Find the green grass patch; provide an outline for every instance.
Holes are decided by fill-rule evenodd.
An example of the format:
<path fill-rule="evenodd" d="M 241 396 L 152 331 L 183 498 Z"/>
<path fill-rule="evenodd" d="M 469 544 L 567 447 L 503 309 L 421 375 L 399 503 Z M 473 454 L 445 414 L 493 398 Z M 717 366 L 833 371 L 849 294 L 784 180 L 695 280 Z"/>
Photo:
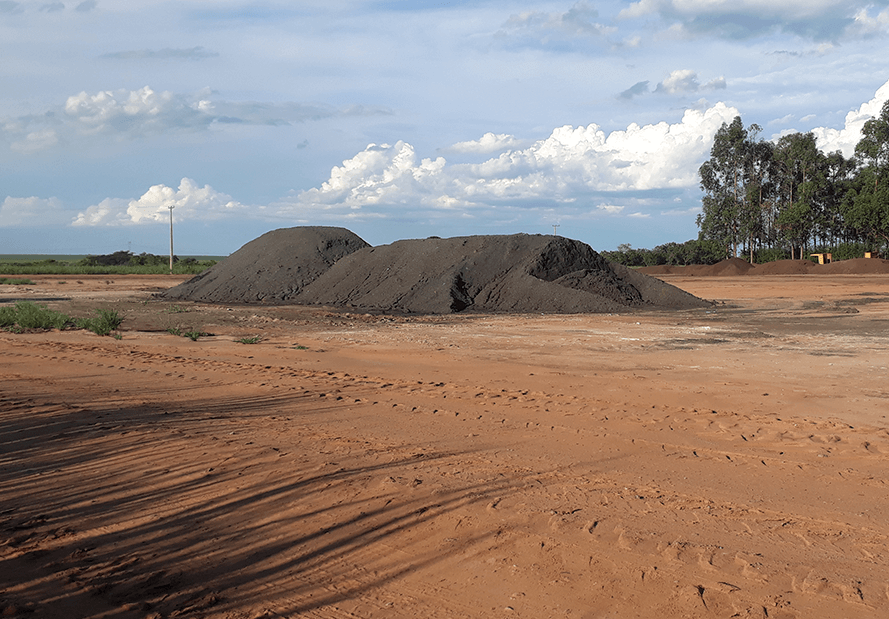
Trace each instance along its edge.
<path fill-rule="evenodd" d="M 109 335 L 120 326 L 123 320 L 122 316 L 116 310 L 96 309 L 95 312 L 96 316 L 75 321 L 77 327 L 91 331 L 99 335 L 104 336 Z"/>
<path fill-rule="evenodd" d="M 31 280 L 26 278 L 14 278 L 0 277 L 0 285 L 32 285 L 35 283 Z"/>
<path fill-rule="evenodd" d="M 6 329 L 10 329 L 16 325 L 17 315 L 15 307 L 3 306 L 0 309 L 0 328 Z"/>
<path fill-rule="evenodd" d="M 105 274 L 134 275 L 169 274 L 169 256 L 157 256 L 150 254 L 135 255 L 127 251 L 121 251 L 114 254 L 94 256 L 58 255 L 0 255 L 0 274 L 11 275 L 58 274 L 71 275 Z M 218 262 L 222 257 L 201 256 L 181 257 L 174 257 L 173 274 L 187 275 L 201 273 Z"/>
<path fill-rule="evenodd" d="M 87 255 L 54 255 L 32 254 L 0 254 L 0 264 L 7 263 L 30 263 L 50 261 L 57 262 L 75 262 L 84 259 Z"/>
<path fill-rule="evenodd" d="M 0 306 L 0 328 L 19 333 L 29 330 L 66 329 L 72 328 L 89 330 L 99 335 L 109 335 L 121 325 L 123 318 L 117 310 L 101 309 L 96 309 L 94 317 L 74 319 L 64 313 L 49 309 L 46 305 L 42 305 L 27 301 L 19 301 L 13 306 Z"/>
<path fill-rule="evenodd" d="M 262 340 L 261 336 L 255 336 L 251 337 L 246 337 L 235 340 L 237 343 L 248 344 L 257 344 Z"/>
<path fill-rule="evenodd" d="M 72 324 L 71 318 L 63 313 L 48 309 L 46 305 L 40 305 L 26 301 L 19 301 L 12 307 L 0 307 L 0 328 L 10 329 L 18 331 L 32 329 L 36 330 L 43 329 L 64 329 Z"/>
<path fill-rule="evenodd" d="M 169 267 L 158 265 L 121 265 L 93 266 L 59 263 L 47 263 L 18 264 L 10 263 L 0 263 L 0 274 L 9 275 L 36 275 L 41 274 L 64 275 L 154 275 L 169 274 Z M 215 263 L 201 262 L 186 264 L 174 264 L 173 275 L 179 275 L 200 274 Z"/>

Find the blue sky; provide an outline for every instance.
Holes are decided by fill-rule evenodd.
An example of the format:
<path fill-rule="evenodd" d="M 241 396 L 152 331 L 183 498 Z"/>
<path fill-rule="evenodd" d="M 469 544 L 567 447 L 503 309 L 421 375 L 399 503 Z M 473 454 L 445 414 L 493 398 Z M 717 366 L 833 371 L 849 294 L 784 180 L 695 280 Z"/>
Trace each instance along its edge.
<path fill-rule="evenodd" d="M 552 2 L 359 0 L 225 1 L 0 0 L 0 253 L 106 253 L 122 249 L 162 254 L 168 250 L 169 207 L 173 205 L 176 253 L 226 255 L 268 230 L 299 225 L 335 225 L 349 228 L 374 245 L 407 238 L 477 234 L 559 233 L 607 251 L 624 242 L 640 248 L 695 238 L 700 199 L 696 172 L 708 155 L 714 131 L 736 115 L 761 125 L 767 139 L 792 131 L 814 131 L 822 148 L 851 154 L 863 124 L 889 96 L 889 0 L 669 0 Z"/>

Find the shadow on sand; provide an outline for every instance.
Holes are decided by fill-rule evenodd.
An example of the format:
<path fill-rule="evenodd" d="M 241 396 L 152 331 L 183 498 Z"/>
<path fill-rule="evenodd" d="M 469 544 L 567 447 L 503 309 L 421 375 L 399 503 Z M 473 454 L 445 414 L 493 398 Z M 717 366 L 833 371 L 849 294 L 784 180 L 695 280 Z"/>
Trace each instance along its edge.
<path fill-rule="evenodd" d="M 0 520 L 2 576 L 12 579 L 6 591 L 34 601 L 44 594 L 47 578 L 61 580 L 65 590 L 54 598 L 60 604 L 65 596 L 98 600 L 111 607 L 111 617 L 150 612 L 154 616 L 296 614 L 358 598 L 369 591 L 440 562 L 457 560 L 497 535 L 495 530 L 455 535 L 453 523 L 462 511 L 501 498 L 530 481 L 519 475 L 486 479 L 483 471 L 443 476 L 442 467 L 466 468 L 467 452 L 439 453 L 413 446 L 389 446 L 326 434 L 317 416 L 336 407 L 341 414 L 348 403 L 318 405 L 318 399 L 296 395 L 193 401 L 187 412 L 170 413 L 161 402 L 120 408 L 65 404 L 37 387 L 27 396 L 0 394 Z M 53 602 L 44 599 L 37 616 L 55 616 Z"/>

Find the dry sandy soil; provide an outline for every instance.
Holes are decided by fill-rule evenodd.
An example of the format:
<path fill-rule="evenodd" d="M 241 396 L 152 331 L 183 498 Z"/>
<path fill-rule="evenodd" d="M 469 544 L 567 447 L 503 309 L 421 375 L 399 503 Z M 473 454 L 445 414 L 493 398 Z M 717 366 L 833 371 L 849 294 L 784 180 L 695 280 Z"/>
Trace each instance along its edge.
<path fill-rule="evenodd" d="M 151 294 L 183 280 L 169 277 L 33 277 L 34 286 L 2 286 L 0 299 L 29 298 L 81 317 L 97 307 L 118 307 L 126 316 L 120 341 L 82 331 L 0 334 L 0 610 L 5 617 L 198 617 L 242 619 L 273 617 L 535 618 L 665 617 L 872 618 L 889 616 L 889 384 L 889 275 L 700 277 L 662 276 L 668 282 L 719 304 L 708 310 L 591 315 L 457 315 L 420 318 L 359 315 L 299 307 L 231 307 L 154 301 Z M 210 333 L 195 341 L 167 333 L 170 326 Z M 260 344 L 240 344 L 235 339 L 257 335 Z"/>

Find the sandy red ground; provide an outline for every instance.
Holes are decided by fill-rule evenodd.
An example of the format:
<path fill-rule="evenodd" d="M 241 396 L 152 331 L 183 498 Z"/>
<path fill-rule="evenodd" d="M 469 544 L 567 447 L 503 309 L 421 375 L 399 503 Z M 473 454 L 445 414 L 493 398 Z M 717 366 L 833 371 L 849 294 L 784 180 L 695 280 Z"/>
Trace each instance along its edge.
<path fill-rule="evenodd" d="M 29 298 L 78 316 L 100 307 L 118 307 L 125 315 L 120 341 L 83 331 L 0 334 L 0 615 L 16 617 L 207 617 L 233 619 L 269 617 L 527 617 L 665 617 L 889 617 L 889 431 L 889 275 L 814 276 L 662 277 L 718 304 L 709 310 L 621 315 L 380 317 L 294 307 L 223 307 L 154 301 L 150 292 L 182 280 L 165 277 L 35 278 L 33 286 L 2 286 L 0 299 Z M 169 328 L 210 333 L 194 341 L 167 333 Z M 234 340 L 259 335 L 258 345 Z"/>

